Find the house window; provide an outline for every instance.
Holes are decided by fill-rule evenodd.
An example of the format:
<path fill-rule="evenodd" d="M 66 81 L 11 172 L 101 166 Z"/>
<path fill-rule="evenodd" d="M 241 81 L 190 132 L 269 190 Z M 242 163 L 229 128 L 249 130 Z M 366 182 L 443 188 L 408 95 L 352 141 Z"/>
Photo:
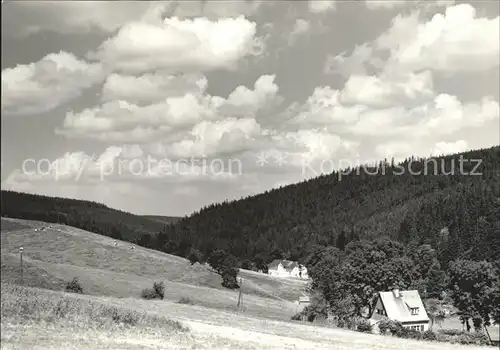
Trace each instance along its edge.
<path fill-rule="evenodd" d="M 418 315 L 419 311 L 419 308 L 411 308 L 411 315 Z"/>
<path fill-rule="evenodd" d="M 419 326 L 422 328 L 419 330 L 424 331 L 424 325 Z"/>

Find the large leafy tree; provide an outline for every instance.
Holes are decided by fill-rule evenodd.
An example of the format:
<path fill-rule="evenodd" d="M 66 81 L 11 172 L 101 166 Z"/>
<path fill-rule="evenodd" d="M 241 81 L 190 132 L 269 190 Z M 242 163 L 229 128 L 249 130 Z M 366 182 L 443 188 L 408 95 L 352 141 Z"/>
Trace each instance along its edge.
<path fill-rule="evenodd" d="M 438 299 L 430 298 L 425 301 L 425 308 L 428 316 L 431 322 L 430 327 L 431 331 L 432 329 L 435 324 L 440 325 L 445 320 L 446 316 L 445 309 L 442 301 Z"/>
<path fill-rule="evenodd" d="M 374 241 L 355 241 L 348 244 L 343 255 L 338 249 L 332 247 L 318 250 L 310 257 L 309 261 L 314 262 L 311 274 L 313 281 L 313 287 L 322 291 L 327 301 L 333 309 L 338 306 L 340 310 L 345 308 L 344 299 L 349 296 L 349 305 L 352 305 L 357 315 L 361 315 L 364 308 L 371 314 L 373 304 L 379 291 L 395 288 L 408 288 L 414 282 L 414 263 L 405 253 L 404 246 L 385 237 Z"/>
<path fill-rule="evenodd" d="M 202 264 L 206 262 L 212 268 L 212 272 L 216 273 L 222 277 L 222 285 L 227 288 L 232 289 L 240 288 L 237 282 L 238 268 L 238 260 L 232 255 L 227 253 L 227 251 L 221 249 L 217 249 L 205 255 L 201 254 L 197 249 L 191 249 L 189 256 L 190 264 L 200 263 Z"/>
<path fill-rule="evenodd" d="M 476 261 L 459 259 L 450 263 L 449 274 L 449 287 L 454 304 L 458 308 L 460 317 L 466 323 L 468 331 L 470 328 L 469 320 L 474 320 L 475 325 L 481 320 L 488 324 L 490 321 L 490 315 L 494 313 L 495 308 L 492 302 L 492 292 L 494 289 L 496 278 L 494 266 L 490 262 L 484 261 Z"/>

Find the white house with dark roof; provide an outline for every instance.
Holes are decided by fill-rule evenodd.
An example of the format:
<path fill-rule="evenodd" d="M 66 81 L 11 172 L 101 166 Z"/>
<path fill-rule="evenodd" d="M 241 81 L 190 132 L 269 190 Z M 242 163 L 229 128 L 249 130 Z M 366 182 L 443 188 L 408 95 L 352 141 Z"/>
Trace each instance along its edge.
<path fill-rule="evenodd" d="M 307 268 L 304 266 L 294 261 L 284 260 L 275 260 L 268 265 L 268 275 L 276 277 L 292 277 L 299 278 L 308 279 Z"/>
<path fill-rule="evenodd" d="M 405 328 L 407 328 L 419 331 L 427 331 L 429 328 L 429 319 L 420 296 L 417 290 L 403 291 L 396 289 L 392 291 L 380 292 L 376 302 L 370 319 L 372 324 L 375 324 L 385 317 L 402 323 Z"/>

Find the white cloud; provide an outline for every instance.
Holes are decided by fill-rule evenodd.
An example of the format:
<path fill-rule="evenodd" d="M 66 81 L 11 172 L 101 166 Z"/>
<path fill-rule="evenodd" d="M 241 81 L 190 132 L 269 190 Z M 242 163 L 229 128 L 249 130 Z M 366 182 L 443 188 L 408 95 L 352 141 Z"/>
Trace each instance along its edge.
<path fill-rule="evenodd" d="M 115 100 L 106 102 L 101 106 L 86 109 L 77 113 L 71 111 L 67 113 L 62 127 L 56 132 L 70 137 L 95 138 L 109 142 L 151 142 L 160 137 L 168 137 L 172 139 L 176 133 L 187 130 L 204 121 L 214 121 L 229 117 L 237 116 L 255 118 L 257 113 L 261 110 L 271 106 L 277 97 L 278 87 L 274 81 L 274 75 L 263 75 L 255 82 L 253 91 L 244 86 L 237 87 L 226 99 L 218 96 L 213 96 L 199 92 L 188 92 L 180 96 L 167 97 L 154 103 L 142 106 L 122 100 Z"/>
<path fill-rule="evenodd" d="M 390 69 L 408 70 L 415 71 L 426 69 L 449 72 L 464 71 L 480 71 L 498 67 L 500 50 L 499 17 L 492 19 L 477 17 L 475 8 L 467 4 L 460 4 L 446 9 L 445 15 L 436 14 L 427 23 L 419 23 L 418 14 L 414 13 L 405 17 L 399 16 L 395 18 L 390 29 L 379 38 L 376 42 L 378 49 L 389 49 L 391 53 L 389 64 Z"/>
<path fill-rule="evenodd" d="M 189 92 L 196 93 L 203 93 L 207 86 L 207 78 L 199 74 L 175 75 L 164 74 L 161 72 L 156 72 L 151 74 L 147 74 L 140 76 L 122 75 L 113 73 L 107 77 L 102 89 L 101 97 L 102 101 L 123 100 L 134 103 L 147 102 L 156 102 L 163 100 L 167 97 L 181 96 Z"/>
<path fill-rule="evenodd" d="M 378 70 L 382 69 L 388 74 L 412 72 L 418 72 L 428 69 L 434 71 L 450 73 L 487 71 L 491 69 L 498 69 L 499 65 L 500 27 L 498 16 L 492 19 L 485 17 L 478 17 L 475 8 L 468 4 L 461 4 L 447 8 L 444 15 L 440 13 L 434 15 L 430 20 L 422 22 L 421 10 L 414 11 L 407 15 L 400 14 L 393 18 L 390 28 L 383 33 L 371 43 L 366 43 L 355 47 L 350 55 L 345 52 L 334 56 L 330 54 L 325 63 L 325 73 L 339 73 L 348 77 L 353 74 L 366 75 L 369 70 Z M 436 3 L 445 6 L 446 2 Z M 388 54 L 389 58 L 385 59 Z"/>
<path fill-rule="evenodd" d="M 354 75 L 349 78 L 344 87 L 341 93 L 341 99 L 342 103 L 350 105 L 354 104 L 363 105 L 378 108 L 376 107 L 408 106 L 419 104 L 428 100 L 434 96 L 432 77 L 430 71 L 426 71 L 419 74 L 415 74 L 411 73 L 397 76 L 370 76 Z"/>
<path fill-rule="evenodd" d="M 146 13 L 154 3 L 145 1 L 128 2 L 114 1 L 48 1 L 38 2 L 34 1 L 28 2 L 19 1 L 9 2 L 9 10 L 15 17 L 22 18 L 22 22 L 16 22 L 15 18 L 9 25 L 13 26 L 13 30 L 9 33 L 16 35 L 20 34 L 25 35 L 45 30 L 54 31 L 65 34 L 74 34 L 96 30 L 107 33 L 113 32 L 126 23 L 138 19 Z"/>
<path fill-rule="evenodd" d="M 166 144 L 162 146 L 161 154 L 176 158 L 202 157 L 215 156 L 225 153 L 232 153 L 250 150 L 256 146 L 257 140 L 261 135 L 261 130 L 260 126 L 254 119 L 248 118 L 239 119 L 233 118 L 229 118 L 222 120 L 213 122 L 205 121 L 199 123 L 192 128 L 190 132 L 186 134 L 181 141 Z"/>
<path fill-rule="evenodd" d="M 279 88 L 275 81 L 276 75 L 264 75 L 259 77 L 255 83 L 253 90 L 241 85 L 239 86 L 228 96 L 226 104 L 226 113 L 233 115 L 254 115 L 260 109 L 270 106 L 275 102 L 277 102 L 277 96 Z"/>
<path fill-rule="evenodd" d="M 330 11 L 335 11 L 336 9 L 336 0 L 309 0 L 308 5 L 310 12 L 315 13 L 322 13 Z"/>
<path fill-rule="evenodd" d="M 115 36 L 102 43 L 96 52 L 89 53 L 88 57 L 100 60 L 106 66 L 114 70 L 136 73 L 145 72 L 161 69 L 171 72 L 195 72 L 216 69 L 229 69 L 234 68 L 237 62 L 244 57 L 255 54 L 260 42 L 255 36 L 256 30 L 256 24 L 242 16 L 235 18 L 226 18 L 213 21 L 203 18 L 188 19 L 168 18 L 161 23 L 132 22 L 123 26 Z"/>
<path fill-rule="evenodd" d="M 117 30 L 127 23 L 139 20 L 148 22 L 157 20 L 162 17 L 173 17 L 204 16 L 209 18 L 234 17 L 241 15 L 254 15 L 265 2 L 260 0 L 224 2 L 211 1 L 207 2 L 193 0 L 191 1 L 61 1 L 28 2 L 14 1 L 9 3 L 9 9 L 15 18 L 22 18 L 22 22 L 7 18 L 7 26 L 11 28 L 8 35 L 26 35 L 45 30 L 55 31 L 64 34 L 79 34 L 94 31 L 106 33 L 111 33 Z"/>
<path fill-rule="evenodd" d="M 37 62 L 2 70 L 2 113 L 9 115 L 32 115 L 47 112 L 79 96 L 83 90 L 103 80 L 103 73 L 100 65 L 88 63 L 78 59 L 71 53 L 62 52 L 49 54 Z"/>
<path fill-rule="evenodd" d="M 367 44 L 360 45 L 356 45 L 351 55 L 347 55 L 347 52 L 343 52 L 337 55 L 328 55 L 324 67 L 324 72 L 327 74 L 340 74 L 346 77 L 353 75 L 366 75 L 367 73 L 366 65 L 373 60 L 373 48 Z"/>
<path fill-rule="evenodd" d="M 340 101 L 340 91 L 327 86 L 315 88 L 313 93 L 302 106 L 295 108 L 290 111 L 291 119 L 287 122 L 292 125 L 296 125 L 302 128 L 314 128 L 326 126 L 334 124 L 337 125 L 347 125 L 356 121 L 362 111 L 366 110 L 366 107 L 361 105 L 347 106 L 342 105 Z"/>
<path fill-rule="evenodd" d="M 408 1 L 404 0 L 365 0 L 366 7 L 372 10 L 385 9 L 392 9 L 400 7 L 407 5 Z"/>
<path fill-rule="evenodd" d="M 414 144 L 403 141 L 393 141 L 395 142 L 390 142 L 379 144 L 375 147 L 375 152 L 378 159 L 394 159 L 395 163 L 403 160 L 407 157 L 415 154 L 416 149 Z"/>
<path fill-rule="evenodd" d="M 466 141 L 464 140 L 457 140 L 459 141 L 451 142 L 440 142 L 436 144 L 431 153 L 434 156 L 439 156 L 443 155 L 454 154 L 462 152 L 466 150 L 468 145 Z"/>
<path fill-rule="evenodd" d="M 223 17 L 234 17 L 242 14 L 246 16 L 254 15 L 261 7 L 267 3 L 263 0 L 251 0 L 249 1 L 229 1 L 225 2 L 215 1 L 207 1 L 203 2 L 203 12 L 199 15 L 204 15 L 208 17 L 212 16 Z M 180 1 L 178 5 L 185 5 L 189 1 Z M 177 15 L 177 12 L 174 14 Z"/>
<path fill-rule="evenodd" d="M 292 30 L 288 36 L 288 43 L 289 45 L 293 45 L 296 39 L 300 36 L 305 34 L 310 30 L 311 26 L 310 21 L 302 19 L 298 18 L 300 19 L 296 19 L 294 26 Z"/>
<path fill-rule="evenodd" d="M 317 87 L 312 94 L 303 105 L 294 105 L 287 112 L 284 122 L 288 128 L 295 126 L 301 129 L 315 129 L 324 128 L 341 136 L 355 137 L 366 136 L 401 138 L 411 135 L 415 137 L 426 137 L 432 135 L 450 135 L 458 131 L 478 127 L 499 119 L 499 103 L 491 97 L 484 97 L 480 101 L 464 103 L 460 102 L 457 97 L 447 94 L 434 94 L 427 72 L 421 75 L 411 75 L 407 81 L 393 81 L 389 80 L 382 83 L 376 80 L 368 84 L 365 90 L 357 84 L 347 85 L 344 90 L 337 90 L 327 86 Z"/>
<path fill-rule="evenodd" d="M 445 7 L 454 5 L 455 1 L 453 0 L 427 0 L 423 1 L 419 0 L 365 0 L 366 7 L 371 10 L 391 10 L 407 6 L 416 6 L 420 8 L 427 9 L 431 9 L 437 7 Z"/>
<path fill-rule="evenodd" d="M 189 158 L 175 160 L 167 158 L 159 158 L 143 153 L 139 156 L 132 158 L 124 154 L 125 146 L 109 146 L 100 156 L 89 155 L 84 152 L 69 152 L 45 165 L 39 161 L 23 164 L 20 168 L 13 171 L 2 183 L 2 189 L 23 190 L 27 188 L 41 188 L 43 184 L 61 186 L 76 185 L 80 187 L 125 184 L 130 183 L 134 180 L 147 181 L 158 181 L 174 183 L 183 183 L 197 181 L 226 181 L 243 175 L 234 171 L 241 169 L 235 167 L 232 173 L 228 167 L 223 167 L 228 164 L 208 160 L 204 162 L 199 159 Z"/>

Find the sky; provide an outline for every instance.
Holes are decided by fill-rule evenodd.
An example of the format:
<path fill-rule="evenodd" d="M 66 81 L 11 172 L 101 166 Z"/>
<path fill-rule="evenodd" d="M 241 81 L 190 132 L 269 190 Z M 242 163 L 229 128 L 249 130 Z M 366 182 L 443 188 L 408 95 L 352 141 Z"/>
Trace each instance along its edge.
<path fill-rule="evenodd" d="M 385 159 L 399 160 L 411 156 L 434 156 L 493 146 L 500 144 L 499 95 L 499 1 L 419 1 L 221 1 L 105 1 L 3 1 L 2 6 L 2 26 L 1 189 L 96 201 L 135 214 L 186 215 L 212 203 L 237 199 L 355 165 Z"/>

